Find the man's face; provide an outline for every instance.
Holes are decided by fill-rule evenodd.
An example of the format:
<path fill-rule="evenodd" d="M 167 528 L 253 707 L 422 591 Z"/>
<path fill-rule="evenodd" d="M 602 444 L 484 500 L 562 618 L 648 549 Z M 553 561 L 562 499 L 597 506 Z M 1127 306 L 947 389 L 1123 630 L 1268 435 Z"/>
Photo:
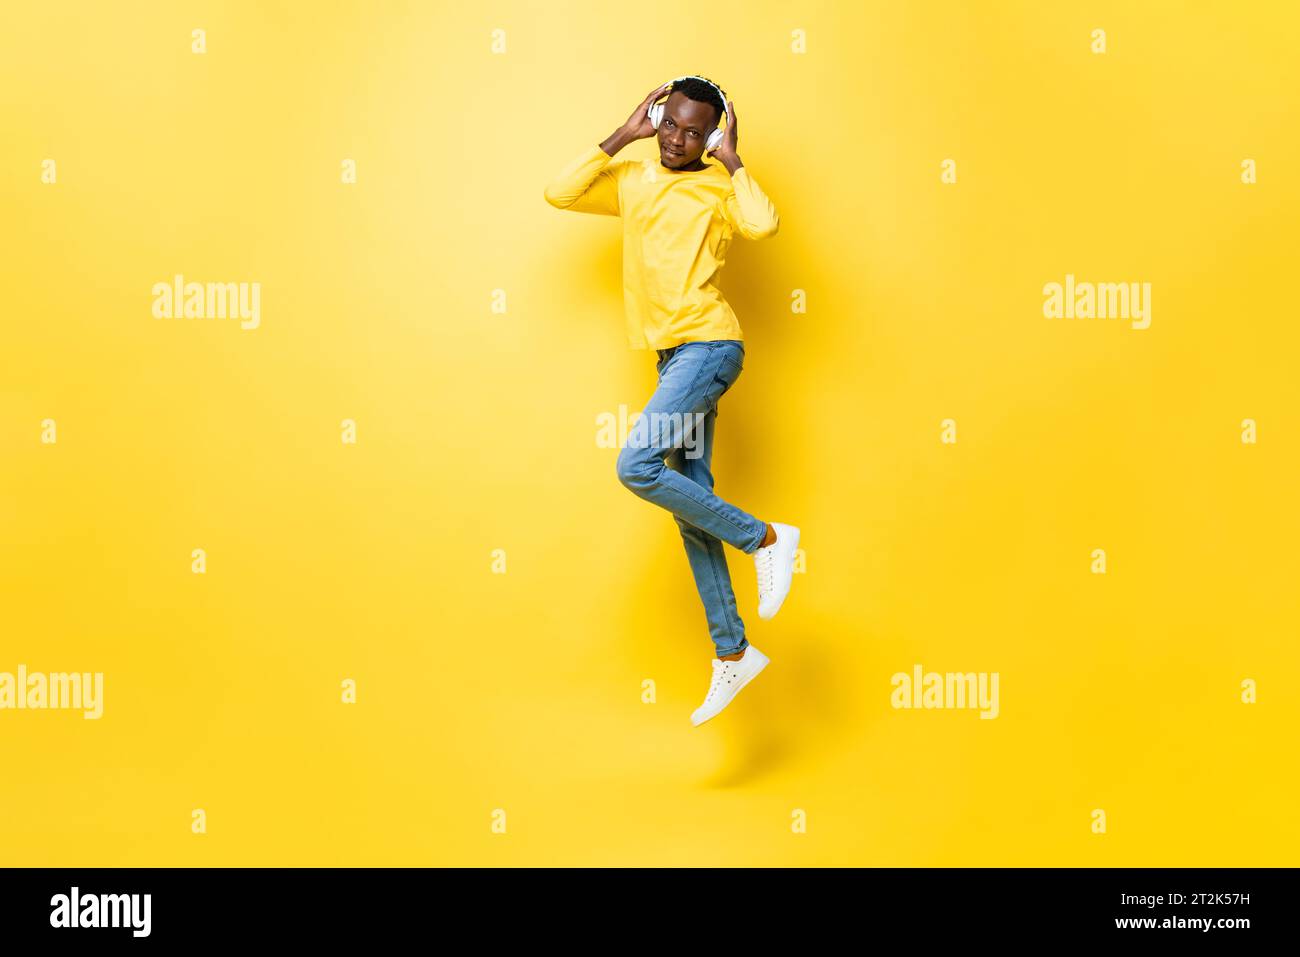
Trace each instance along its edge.
<path fill-rule="evenodd" d="M 714 106 L 707 103 L 691 99 L 680 92 L 672 92 L 665 104 L 664 115 L 657 130 L 662 165 L 670 169 L 691 168 L 699 166 L 698 160 L 704 152 L 708 134 L 716 128 L 720 119 Z"/>

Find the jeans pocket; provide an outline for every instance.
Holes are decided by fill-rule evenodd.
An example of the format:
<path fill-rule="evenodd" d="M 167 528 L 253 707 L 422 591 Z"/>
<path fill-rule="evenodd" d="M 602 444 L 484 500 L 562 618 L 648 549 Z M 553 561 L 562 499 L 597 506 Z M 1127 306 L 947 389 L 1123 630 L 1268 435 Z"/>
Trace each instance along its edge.
<path fill-rule="evenodd" d="M 731 347 L 723 347 L 720 362 L 720 374 L 725 376 L 729 384 L 734 382 L 739 376 L 743 370 L 743 363 L 744 355 L 742 349 Z"/>
<path fill-rule="evenodd" d="M 717 363 L 715 375 L 715 384 L 720 390 L 717 394 L 718 399 L 729 390 L 739 377 L 743 369 L 743 353 L 731 347 L 723 347 Z"/>

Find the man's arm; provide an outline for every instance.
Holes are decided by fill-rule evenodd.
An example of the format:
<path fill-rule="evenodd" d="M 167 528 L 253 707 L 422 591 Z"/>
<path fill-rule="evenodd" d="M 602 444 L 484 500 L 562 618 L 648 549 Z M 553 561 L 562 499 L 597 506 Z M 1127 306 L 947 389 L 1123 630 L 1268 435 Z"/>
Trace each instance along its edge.
<path fill-rule="evenodd" d="M 561 209 L 616 216 L 620 214 L 618 182 L 621 171 L 628 161 L 611 164 L 612 155 L 599 146 L 592 146 L 565 167 L 545 188 L 545 199 L 551 205 Z"/>
<path fill-rule="evenodd" d="M 775 234 L 779 227 L 779 218 L 773 203 L 742 164 L 731 171 L 733 190 L 727 197 L 726 206 L 727 218 L 743 237 L 753 240 L 767 238 Z"/>
<path fill-rule="evenodd" d="M 649 94 L 633 112 L 627 121 L 597 147 L 591 147 L 567 166 L 545 189 L 545 199 L 557 208 L 611 215 L 620 215 L 618 179 L 632 162 L 626 160 L 611 164 L 610 160 L 624 146 L 633 141 L 653 135 L 655 131 L 648 118 L 648 108 L 671 84 L 664 84 Z"/>
<path fill-rule="evenodd" d="M 738 136 L 738 122 L 733 101 L 727 101 L 727 124 L 722 143 L 709 154 L 724 165 L 731 176 L 732 192 L 728 194 L 725 205 L 725 218 L 746 238 L 755 240 L 770 237 L 778 231 L 779 221 L 775 207 L 744 166 L 737 152 Z"/>

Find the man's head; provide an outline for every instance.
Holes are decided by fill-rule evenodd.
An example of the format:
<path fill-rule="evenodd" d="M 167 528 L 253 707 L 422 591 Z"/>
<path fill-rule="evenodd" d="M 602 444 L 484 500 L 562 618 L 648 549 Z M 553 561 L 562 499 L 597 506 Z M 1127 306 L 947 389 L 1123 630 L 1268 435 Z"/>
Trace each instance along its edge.
<path fill-rule="evenodd" d="M 657 130 L 662 166 L 676 170 L 687 170 L 703 168 L 700 158 L 704 152 L 708 136 L 720 123 L 725 107 L 717 91 L 711 84 L 699 79 L 689 77 L 675 82 L 670 95 L 664 105 L 664 114 Z"/>

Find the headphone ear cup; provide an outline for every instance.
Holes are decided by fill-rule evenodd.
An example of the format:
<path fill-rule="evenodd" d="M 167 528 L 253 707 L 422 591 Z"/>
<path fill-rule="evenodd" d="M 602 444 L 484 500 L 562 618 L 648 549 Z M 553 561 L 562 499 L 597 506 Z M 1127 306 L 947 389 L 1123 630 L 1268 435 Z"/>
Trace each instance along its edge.
<path fill-rule="evenodd" d="M 657 129 L 659 127 L 664 110 L 664 104 L 652 104 L 648 110 L 648 117 L 653 128 Z"/>
<path fill-rule="evenodd" d="M 710 133 L 706 141 L 706 150 L 713 150 L 720 146 L 724 138 L 725 134 L 723 128 L 718 128 Z"/>

